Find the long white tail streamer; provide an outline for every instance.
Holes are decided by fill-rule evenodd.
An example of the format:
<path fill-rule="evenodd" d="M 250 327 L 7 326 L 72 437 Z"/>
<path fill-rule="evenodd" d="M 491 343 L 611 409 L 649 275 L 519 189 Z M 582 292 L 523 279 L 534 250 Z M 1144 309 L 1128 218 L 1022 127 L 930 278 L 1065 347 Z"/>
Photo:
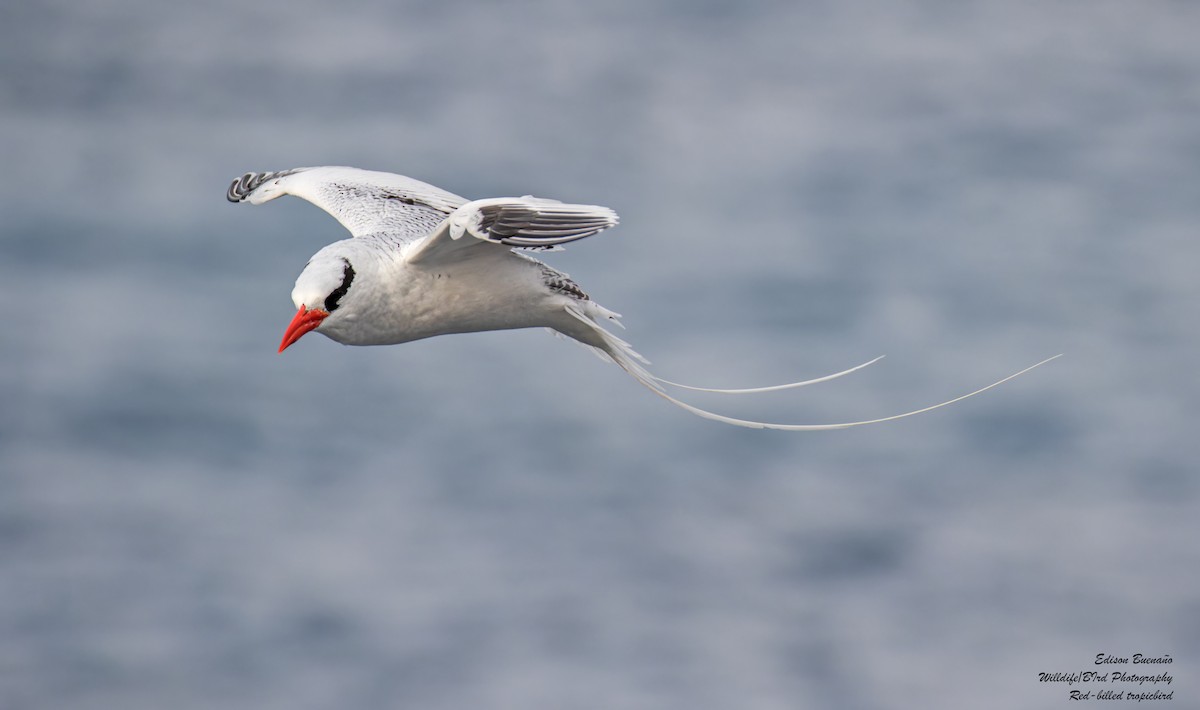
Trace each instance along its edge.
<path fill-rule="evenodd" d="M 646 388 L 679 408 L 706 419 L 748 428 L 787 431 L 818 431 L 842 429 L 903 419 L 951 405 L 994 388 L 1062 356 L 1062 354 L 1055 355 L 974 391 L 940 403 L 895 415 L 868 420 L 830 424 L 782 424 L 734 418 L 706 410 L 679 400 L 663 390 L 663 384 L 694 390 L 731 394 L 738 394 L 777 391 L 830 380 L 863 368 L 879 360 L 878 358 L 845 371 L 813 380 L 776 386 L 734 390 L 718 390 L 681 385 L 655 377 L 643 365 L 645 359 L 626 342 L 605 329 L 582 312 L 569 308 L 568 312 L 593 330 L 603 344 L 594 348 L 612 360 Z"/>
<path fill-rule="evenodd" d="M 681 401 L 660 390 L 650 387 L 651 391 L 683 409 L 704 418 L 738 426 L 788 431 L 813 431 L 841 429 L 896 420 L 920 414 L 953 404 L 987 391 L 1062 356 L 1058 354 L 1028 367 L 986 386 L 953 399 L 919 409 L 895 415 L 869 420 L 832 424 L 806 425 L 779 424 L 739 419 L 722 415 L 702 409 Z"/>
<path fill-rule="evenodd" d="M 843 371 L 821 377 L 798 382 L 777 385 L 752 388 L 731 389 L 708 388 L 682 384 L 674 382 L 652 375 L 653 379 L 660 383 L 687 390 L 723 394 L 752 394 L 786 390 L 816 384 L 833 380 L 860 370 L 881 360 L 885 356 L 881 355 L 869 361 Z"/>

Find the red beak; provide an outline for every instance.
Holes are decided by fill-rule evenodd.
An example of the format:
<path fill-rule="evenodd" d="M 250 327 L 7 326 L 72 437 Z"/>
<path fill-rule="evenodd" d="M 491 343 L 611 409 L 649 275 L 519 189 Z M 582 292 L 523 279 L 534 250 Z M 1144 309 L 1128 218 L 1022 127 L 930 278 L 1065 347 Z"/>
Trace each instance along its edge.
<path fill-rule="evenodd" d="M 306 333 L 318 327 L 323 320 L 329 316 L 329 312 L 321 309 L 308 309 L 302 305 L 290 323 L 286 330 L 279 349 L 280 353 L 298 340 Z"/>

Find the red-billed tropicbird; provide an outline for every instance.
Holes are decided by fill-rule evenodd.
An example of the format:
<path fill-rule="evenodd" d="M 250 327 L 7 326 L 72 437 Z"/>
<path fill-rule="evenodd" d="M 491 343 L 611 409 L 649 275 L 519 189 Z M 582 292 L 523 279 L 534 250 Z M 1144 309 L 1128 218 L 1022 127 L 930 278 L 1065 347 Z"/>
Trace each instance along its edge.
<path fill-rule="evenodd" d="M 353 235 L 317 251 L 297 279 L 291 296 L 297 311 L 282 339 L 280 353 L 311 330 L 347 345 L 396 344 L 444 334 L 543 326 L 584 344 L 616 364 L 657 395 L 700 417 L 745 427 L 795 431 L 838 429 L 899 419 L 942 407 L 990 389 L 1054 358 L 1043 361 L 992 384 L 946 402 L 897 415 L 865 421 L 816 425 L 768 423 L 727 417 L 684 403 L 666 392 L 664 386 L 730 394 L 774 391 L 827 381 L 865 367 L 880 358 L 839 373 L 803 382 L 738 390 L 689 387 L 655 377 L 644 366 L 646 362 L 631 346 L 599 325 L 602 320 L 619 324 L 619 315 L 595 303 L 569 276 L 513 248 L 545 250 L 596 234 L 618 223 L 617 213 L 606 207 L 563 203 L 531 196 L 469 200 L 417 180 L 395 174 L 344 167 L 309 167 L 276 172 L 248 173 L 234 180 L 227 192 L 228 201 L 260 204 L 286 194 L 303 198 L 331 214 Z"/>

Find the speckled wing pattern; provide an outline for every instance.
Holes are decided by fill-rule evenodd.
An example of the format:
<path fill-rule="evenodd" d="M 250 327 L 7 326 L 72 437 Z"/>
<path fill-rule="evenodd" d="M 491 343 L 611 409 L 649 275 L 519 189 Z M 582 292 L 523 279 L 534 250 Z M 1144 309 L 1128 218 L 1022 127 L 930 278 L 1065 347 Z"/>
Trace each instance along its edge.
<path fill-rule="evenodd" d="M 248 201 L 252 204 L 260 204 L 283 195 L 300 197 L 329 213 L 356 237 L 377 234 L 387 234 L 405 241 L 415 240 L 431 233 L 456 209 L 467 202 L 465 198 L 420 181 L 397 174 L 336 166 L 292 169 L 276 172 L 248 173 L 234 180 L 227 192 L 227 199 L 232 202 Z"/>

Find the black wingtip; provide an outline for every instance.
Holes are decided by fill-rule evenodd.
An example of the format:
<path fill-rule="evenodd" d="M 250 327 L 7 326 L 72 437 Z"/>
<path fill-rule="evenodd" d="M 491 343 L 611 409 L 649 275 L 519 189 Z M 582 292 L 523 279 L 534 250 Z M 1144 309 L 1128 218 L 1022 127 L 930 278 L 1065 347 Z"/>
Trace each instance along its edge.
<path fill-rule="evenodd" d="M 235 203 L 243 201 L 253 192 L 264 183 L 270 180 L 279 178 L 294 174 L 303 169 L 294 169 L 275 172 L 248 172 L 233 181 L 227 191 L 226 197 L 228 201 Z"/>
<path fill-rule="evenodd" d="M 242 176 L 233 180 L 227 191 L 226 197 L 229 202 L 236 203 L 243 201 L 247 196 L 265 180 L 268 173 L 261 173 L 247 172 Z"/>

